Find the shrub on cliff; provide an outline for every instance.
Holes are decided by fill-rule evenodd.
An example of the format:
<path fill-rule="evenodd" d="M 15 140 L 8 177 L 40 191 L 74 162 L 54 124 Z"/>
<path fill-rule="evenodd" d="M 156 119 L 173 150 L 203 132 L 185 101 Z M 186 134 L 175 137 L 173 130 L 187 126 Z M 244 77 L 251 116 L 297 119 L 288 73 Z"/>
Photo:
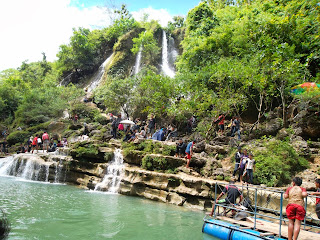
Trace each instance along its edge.
<path fill-rule="evenodd" d="M 13 145 L 17 143 L 25 143 L 28 139 L 30 137 L 30 133 L 27 131 L 17 131 L 10 133 L 7 137 L 7 142 L 11 145 Z"/>
<path fill-rule="evenodd" d="M 265 148 L 255 153 L 256 167 L 256 171 L 254 174 L 254 178 L 255 183 L 264 184 L 268 186 L 279 186 L 290 183 L 293 176 L 298 172 L 308 167 L 308 161 L 298 155 L 298 154 L 288 141 L 284 141 L 265 138 L 266 139 L 261 140 Z"/>

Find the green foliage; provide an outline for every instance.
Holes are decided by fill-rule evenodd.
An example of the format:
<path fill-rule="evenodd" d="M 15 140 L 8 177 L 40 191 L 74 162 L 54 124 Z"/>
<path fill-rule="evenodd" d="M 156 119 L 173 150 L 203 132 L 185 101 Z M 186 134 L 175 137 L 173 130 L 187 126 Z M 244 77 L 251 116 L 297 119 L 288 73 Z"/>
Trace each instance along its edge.
<path fill-rule="evenodd" d="M 143 156 L 141 167 L 147 169 L 147 170 L 156 171 L 162 171 L 167 170 L 168 164 L 167 165 L 167 161 L 164 157 L 160 157 L 147 155 L 144 158 Z"/>
<path fill-rule="evenodd" d="M 72 105 L 71 104 L 70 110 L 73 115 L 76 114 L 80 117 L 78 118 L 88 118 L 92 120 L 94 120 L 96 116 L 99 116 L 100 114 L 99 110 L 98 110 L 95 108 L 93 108 L 86 104 L 82 102 L 79 102 Z"/>
<path fill-rule="evenodd" d="M 122 143 L 122 146 L 124 150 L 124 153 L 127 149 L 129 151 L 134 150 L 141 151 L 145 154 L 161 154 L 165 156 L 173 156 L 175 153 L 175 145 L 171 146 L 163 144 L 159 143 L 161 142 L 150 140 L 146 140 L 138 144 L 132 143 L 133 142 L 129 143 L 126 142 Z"/>
<path fill-rule="evenodd" d="M 290 144 L 290 143 L 285 141 L 265 139 L 266 140 L 261 140 L 266 149 L 265 150 L 261 150 L 255 153 L 256 167 L 256 171 L 254 174 L 256 183 L 264 184 L 268 186 L 279 186 L 289 184 L 294 174 L 308 167 L 308 161 L 298 155 L 294 148 Z"/>
<path fill-rule="evenodd" d="M 29 132 L 27 131 L 13 131 L 15 132 L 11 132 L 7 137 L 7 142 L 11 145 L 13 145 L 17 143 L 26 143 L 26 142 L 29 138 L 31 136 Z"/>
<path fill-rule="evenodd" d="M 135 54 L 136 54 L 141 50 L 144 64 L 148 64 L 153 63 L 157 57 L 157 56 L 160 52 L 160 48 L 157 43 L 157 42 L 154 37 L 154 33 L 152 30 L 148 30 L 141 33 L 140 33 L 138 38 L 133 38 L 133 42 L 134 44 L 132 49 L 130 50 Z"/>

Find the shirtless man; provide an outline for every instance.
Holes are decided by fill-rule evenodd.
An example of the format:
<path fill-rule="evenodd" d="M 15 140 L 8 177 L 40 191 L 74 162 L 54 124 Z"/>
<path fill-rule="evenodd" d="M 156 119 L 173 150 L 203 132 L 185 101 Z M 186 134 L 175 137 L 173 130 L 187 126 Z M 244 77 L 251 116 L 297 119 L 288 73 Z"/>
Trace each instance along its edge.
<path fill-rule="evenodd" d="M 306 214 L 306 212 L 304 208 L 304 202 L 303 198 L 307 197 L 307 193 L 305 188 L 300 187 L 302 183 L 302 179 L 298 177 L 294 177 L 292 181 L 292 187 L 289 187 L 286 191 L 284 195 L 284 198 L 288 198 L 288 204 L 286 208 L 286 213 L 289 220 L 288 229 L 288 240 L 297 240 L 300 231 L 301 223 L 301 222 L 304 218 Z"/>

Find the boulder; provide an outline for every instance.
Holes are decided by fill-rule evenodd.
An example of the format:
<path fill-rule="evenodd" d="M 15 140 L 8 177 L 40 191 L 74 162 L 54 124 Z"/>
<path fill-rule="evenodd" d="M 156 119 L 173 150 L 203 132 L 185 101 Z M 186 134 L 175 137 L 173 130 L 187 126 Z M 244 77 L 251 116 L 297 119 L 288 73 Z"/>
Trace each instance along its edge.
<path fill-rule="evenodd" d="M 195 153 L 200 153 L 204 151 L 205 149 L 205 145 L 206 145 L 205 141 L 200 142 L 195 144 L 194 143 L 193 150 Z"/>

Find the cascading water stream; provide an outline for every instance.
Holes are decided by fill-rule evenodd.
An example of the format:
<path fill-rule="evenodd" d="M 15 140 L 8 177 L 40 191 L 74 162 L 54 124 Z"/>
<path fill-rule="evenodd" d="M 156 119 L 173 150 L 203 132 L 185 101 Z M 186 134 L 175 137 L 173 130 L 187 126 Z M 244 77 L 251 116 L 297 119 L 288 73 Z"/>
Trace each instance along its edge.
<path fill-rule="evenodd" d="M 49 178 L 50 170 L 49 172 L 50 165 L 55 162 L 46 162 L 32 155 L 27 155 L 27 160 L 22 158 L 18 155 L 14 155 L 16 156 L 11 156 L 1 159 L 0 166 L 0 175 L 9 176 L 13 176 L 21 178 L 27 180 L 40 181 L 49 182 Z M 56 163 L 55 179 L 55 183 L 59 182 L 61 178 L 62 168 L 63 170 L 62 160 Z"/>
<path fill-rule="evenodd" d="M 92 92 L 100 83 L 103 78 L 105 71 L 105 67 L 112 62 L 113 54 L 105 60 L 100 66 L 98 70 L 98 71 L 94 77 L 93 81 L 91 83 L 87 88 L 88 92 Z"/>
<path fill-rule="evenodd" d="M 171 69 L 169 65 L 168 52 L 168 45 L 166 33 L 167 32 L 163 31 L 162 48 L 162 70 L 164 74 L 172 78 L 175 76 L 175 72 Z"/>
<path fill-rule="evenodd" d="M 124 167 L 123 160 L 123 156 L 120 149 L 116 149 L 114 152 L 114 158 L 113 160 L 107 168 L 107 171 L 102 182 L 97 184 L 95 187 L 94 191 L 98 191 L 102 189 L 107 189 L 108 192 L 113 193 L 117 193 L 119 189 L 120 184 Z"/>
<path fill-rule="evenodd" d="M 142 52 L 142 47 L 140 47 L 139 51 L 136 57 L 136 60 L 134 68 L 134 73 L 135 75 L 139 73 L 140 69 L 141 62 Z"/>

